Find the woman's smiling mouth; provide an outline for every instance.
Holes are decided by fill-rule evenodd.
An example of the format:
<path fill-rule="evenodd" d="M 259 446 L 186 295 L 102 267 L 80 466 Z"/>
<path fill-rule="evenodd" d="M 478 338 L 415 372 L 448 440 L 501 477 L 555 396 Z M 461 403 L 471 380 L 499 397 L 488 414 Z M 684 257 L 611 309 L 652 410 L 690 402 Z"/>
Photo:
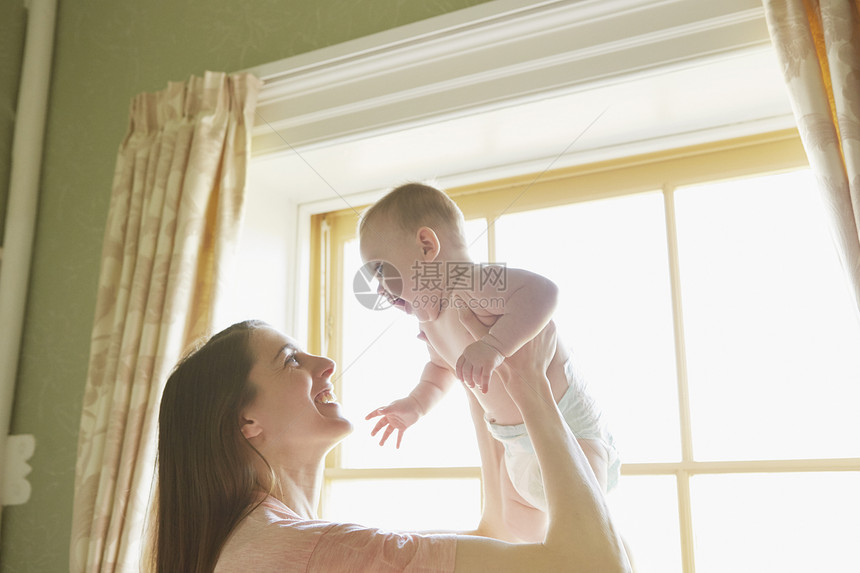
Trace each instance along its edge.
<path fill-rule="evenodd" d="M 327 387 L 322 391 L 315 396 L 314 402 L 320 404 L 328 404 L 336 402 L 337 398 L 333 391 L 333 387 Z"/>

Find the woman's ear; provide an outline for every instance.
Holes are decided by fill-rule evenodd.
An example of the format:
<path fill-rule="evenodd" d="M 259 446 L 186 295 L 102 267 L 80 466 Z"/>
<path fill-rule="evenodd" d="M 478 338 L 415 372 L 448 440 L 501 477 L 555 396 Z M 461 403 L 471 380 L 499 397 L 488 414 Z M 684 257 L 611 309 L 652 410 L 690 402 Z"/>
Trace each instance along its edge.
<path fill-rule="evenodd" d="M 256 420 L 246 418 L 244 415 L 240 417 L 240 424 L 242 433 L 246 439 L 251 439 L 258 436 L 262 433 L 262 428 Z"/>
<path fill-rule="evenodd" d="M 416 239 L 422 251 L 424 262 L 432 262 L 439 255 L 440 249 L 440 243 L 437 235 L 430 227 L 420 227 L 416 234 Z"/>

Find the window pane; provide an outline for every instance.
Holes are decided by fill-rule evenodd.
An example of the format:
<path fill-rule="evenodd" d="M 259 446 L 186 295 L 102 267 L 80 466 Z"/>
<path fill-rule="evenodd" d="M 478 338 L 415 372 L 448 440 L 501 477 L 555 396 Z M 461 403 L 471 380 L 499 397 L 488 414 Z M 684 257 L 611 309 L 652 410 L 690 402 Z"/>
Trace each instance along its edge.
<path fill-rule="evenodd" d="M 860 330 L 811 176 L 808 170 L 681 189 L 675 197 L 695 454 L 698 459 L 764 459 L 860 456 L 860 419 L 855 412 L 860 401 L 860 359 Z"/>
<path fill-rule="evenodd" d="M 484 218 L 466 220 L 464 229 L 469 252 L 473 262 L 480 263 L 488 262 L 488 245 L 487 222 Z"/>
<path fill-rule="evenodd" d="M 636 195 L 506 215 L 496 222 L 496 251 L 498 261 L 546 275 L 559 285 L 561 297 L 555 318 L 566 343 L 571 347 L 578 365 L 588 378 L 592 393 L 605 411 L 624 462 L 674 461 L 680 458 L 680 447 L 676 374 L 663 197 L 657 192 Z"/>
<path fill-rule="evenodd" d="M 860 472 L 833 473 L 762 474 L 694 476 L 691 480 L 693 520 L 696 529 L 695 544 L 696 573 L 759 573 L 765 571 L 778 571 L 782 573 L 807 573 L 815 571 L 849 571 L 857 566 L 857 541 L 860 537 Z"/>
<path fill-rule="evenodd" d="M 379 479 L 375 480 L 336 480 L 329 483 L 326 493 L 322 519 L 339 522 L 356 523 L 377 528 L 412 531 L 433 530 L 468 530 L 476 528 L 480 518 L 481 488 L 479 479 Z"/>
<path fill-rule="evenodd" d="M 357 241 L 348 241 L 344 247 L 344 275 L 348 280 L 343 297 L 343 364 L 339 365 L 342 387 L 339 397 L 346 416 L 355 424 L 355 431 L 342 444 L 342 467 L 365 468 L 464 466 L 480 466 L 475 433 L 463 388 L 457 384 L 432 411 L 405 432 L 401 448 L 395 449 L 396 431 L 383 448 L 378 445 L 380 434 L 373 438 L 369 435 L 377 420 L 364 421 L 365 416 L 371 411 L 407 395 L 418 382 L 428 356 L 425 343 L 417 340 L 418 324 L 414 319 L 393 308 L 373 311 L 360 304 L 352 292 L 352 278 L 361 266 Z"/>
<path fill-rule="evenodd" d="M 607 499 L 613 517 L 632 553 L 637 573 L 682 573 L 679 518 L 676 480 L 674 476 L 622 476 L 620 480 L 619 487 L 610 494 Z"/>
<path fill-rule="evenodd" d="M 291 205 L 289 195 L 279 188 L 275 189 L 262 185 L 248 190 L 245 201 L 245 219 L 247 223 L 241 226 L 234 264 L 224 285 L 224 291 L 215 314 L 214 333 L 238 321 L 250 319 L 260 319 L 283 331 L 289 322 L 288 294 L 294 287 L 289 263 L 292 253 L 294 228 L 284 223 L 295 216 L 295 206 Z M 304 339 L 304 333 L 285 332 L 290 335 Z"/>

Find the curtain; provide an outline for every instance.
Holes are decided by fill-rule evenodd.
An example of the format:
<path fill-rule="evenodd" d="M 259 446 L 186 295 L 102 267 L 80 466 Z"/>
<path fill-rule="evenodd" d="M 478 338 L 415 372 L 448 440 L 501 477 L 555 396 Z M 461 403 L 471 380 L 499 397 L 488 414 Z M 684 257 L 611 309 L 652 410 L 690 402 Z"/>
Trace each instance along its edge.
<path fill-rule="evenodd" d="M 252 75 L 207 72 L 203 77 L 192 77 L 186 82 L 169 83 L 164 91 L 137 95 L 131 102 L 129 131 L 119 148 L 106 226 L 78 446 L 70 559 L 71 571 L 138 571 L 140 562 L 144 522 L 153 480 L 157 416 L 162 385 L 184 351 L 196 340 L 208 333 L 241 222 L 254 111 L 261 82 Z"/>
<path fill-rule="evenodd" d="M 763 0 L 769 31 L 779 59 L 804 147 L 830 215 L 838 251 L 852 287 L 855 301 L 860 312 L 860 173 L 860 15 L 860 0 Z"/>

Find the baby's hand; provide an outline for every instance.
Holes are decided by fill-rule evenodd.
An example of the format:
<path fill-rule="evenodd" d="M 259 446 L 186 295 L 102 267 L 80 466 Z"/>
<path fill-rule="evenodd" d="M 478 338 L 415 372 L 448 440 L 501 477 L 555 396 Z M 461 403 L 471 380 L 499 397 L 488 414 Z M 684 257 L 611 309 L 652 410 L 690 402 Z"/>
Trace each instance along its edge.
<path fill-rule="evenodd" d="M 375 436 L 382 428 L 386 428 L 378 445 L 383 446 L 389 437 L 395 429 L 398 431 L 396 446 L 398 449 L 401 443 L 403 434 L 407 428 L 414 424 L 421 416 L 420 406 L 415 398 L 409 397 L 396 400 L 387 406 L 376 409 L 367 415 L 365 419 L 369 420 L 375 417 L 382 416 L 372 431 L 370 436 Z"/>
<path fill-rule="evenodd" d="M 499 365 L 501 365 L 505 358 L 500 352 L 485 342 L 479 340 L 466 347 L 456 364 L 456 376 L 470 387 L 480 385 L 482 393 L 486 393 L 491 375 Z"/>

